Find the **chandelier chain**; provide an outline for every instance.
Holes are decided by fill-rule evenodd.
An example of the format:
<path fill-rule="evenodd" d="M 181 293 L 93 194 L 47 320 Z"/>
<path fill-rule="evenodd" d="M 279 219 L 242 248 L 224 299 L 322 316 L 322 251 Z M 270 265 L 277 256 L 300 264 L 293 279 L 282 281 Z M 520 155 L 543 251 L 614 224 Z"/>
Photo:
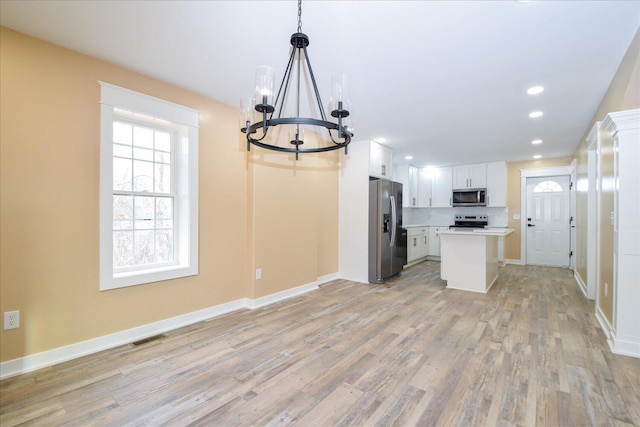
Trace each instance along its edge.
<path fill-rule="evenodd" d="M 301 0 L 298 0 L 298 25 L 297 32 L 299 33 L 303 32 L 301 30 L 302 25 L 301 12 Z"/>

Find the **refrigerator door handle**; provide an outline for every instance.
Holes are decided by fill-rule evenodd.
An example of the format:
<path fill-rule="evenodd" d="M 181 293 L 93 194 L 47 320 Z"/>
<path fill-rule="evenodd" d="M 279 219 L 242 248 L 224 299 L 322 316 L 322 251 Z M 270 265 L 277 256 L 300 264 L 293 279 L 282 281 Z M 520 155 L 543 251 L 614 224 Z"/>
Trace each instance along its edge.
<path fill-rule="evenodd" d="M 396 245 L 396 236 L 397 220 L 397 216 L 395 198 L 394 196 L 390 196 L 391 211 L 392 219 L 390 242 L 390 246 L 393 247 Z"/>

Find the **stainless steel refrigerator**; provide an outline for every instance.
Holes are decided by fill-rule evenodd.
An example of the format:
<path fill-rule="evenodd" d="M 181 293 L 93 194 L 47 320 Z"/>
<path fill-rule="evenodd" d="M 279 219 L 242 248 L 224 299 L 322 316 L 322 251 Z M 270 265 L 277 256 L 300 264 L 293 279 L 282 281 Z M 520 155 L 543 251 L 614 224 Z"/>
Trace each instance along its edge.
<path fill-rule="evenodd" d="M 369 186 L 369 283 L 382 283 L 385 279 L 400 273 L 407 260 L 406 230 L 402 228 L 402 184 L 386 180 L 370 180 Z"/>

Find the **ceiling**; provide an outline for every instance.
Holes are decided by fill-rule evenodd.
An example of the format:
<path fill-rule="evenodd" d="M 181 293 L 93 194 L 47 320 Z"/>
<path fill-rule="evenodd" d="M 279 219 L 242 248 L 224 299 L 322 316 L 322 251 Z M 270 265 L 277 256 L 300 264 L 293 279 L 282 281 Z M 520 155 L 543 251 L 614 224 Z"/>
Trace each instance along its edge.
<path fill-rule="evenodd" d="M 302 31 L 310 36 L 309 56 L 323 101 L 329 101 L 331 77 L 344 71 L 349 75 L 355 140 L 384 138 L 398 160 L 420 166 L 507 160 L 530 160 L 535 153 L 547 158 L 571 155 L 592 119 L 640 23 L 640 1 L 575 1 L 304 1 L 302 7 Z M 125 67 L 235 106 L 252 91 L 255 66 L 269 65 L 275 68 L 277 85 L 288 61 L 290 35 L 298 29 L 296 1 L 0 1 L 0 25 Z M 527 87 L 542 85 L 545 91 L 535 96 L 526 95 Z M 545 112 L 538 120 L 527 116 L 536 109 Z M 543 144 L 533 146 L 532 139 L 543 139 Z M 410 154 L 414 160 L 402 160 Z"/>

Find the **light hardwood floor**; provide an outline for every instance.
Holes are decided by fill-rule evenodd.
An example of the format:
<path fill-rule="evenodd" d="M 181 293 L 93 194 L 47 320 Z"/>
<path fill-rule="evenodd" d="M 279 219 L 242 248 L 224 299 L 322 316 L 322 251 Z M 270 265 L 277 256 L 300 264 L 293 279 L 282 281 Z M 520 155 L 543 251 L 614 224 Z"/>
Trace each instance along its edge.
<path fill-rule="evenodd" d="M 437 262 L 427 261 L 405 270 L 401 276 L 381 286 L 338 281 L 323 286 L 320 290 L 254 311 L 244 310 L 167 333 L 165 338 L 136 347 L 124 346 L 0 382 L 0 425 L 100 425 L 167 425 L 244 426 L 249 425 L 350 426 L 368 425 L 387 426 L 498 426 L 502 425 L 537 426 L 640 426 L 640 360 L 612 354 L 594 317 L 594 304 L 583 297 L 569 270 L 529 266 L 508 266 L 500 270 L 501 276 L 487 295 L 445 289 Z"/>

